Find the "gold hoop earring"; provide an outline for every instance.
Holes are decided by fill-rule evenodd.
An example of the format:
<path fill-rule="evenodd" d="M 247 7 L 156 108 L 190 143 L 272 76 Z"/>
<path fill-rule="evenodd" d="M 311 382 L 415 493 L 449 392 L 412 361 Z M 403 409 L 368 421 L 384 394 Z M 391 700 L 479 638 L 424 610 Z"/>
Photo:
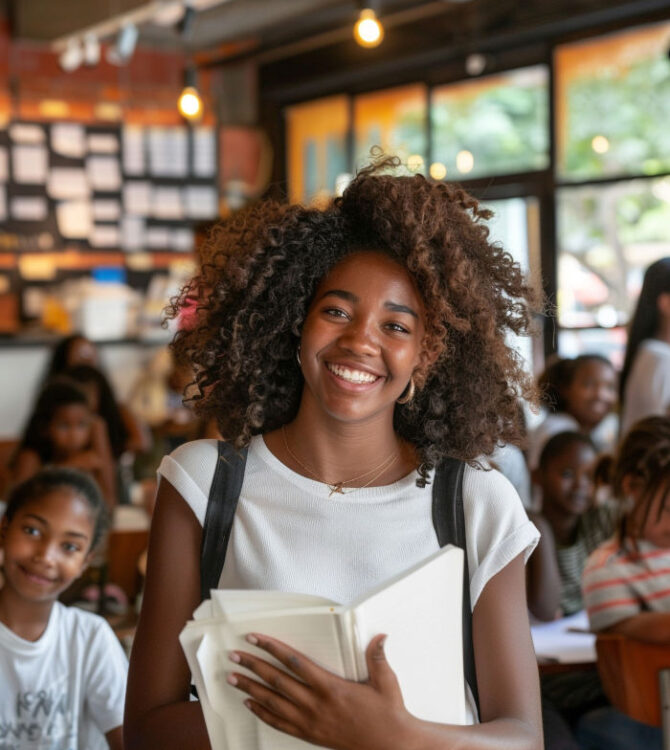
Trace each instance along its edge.
<path fill-rule="evenodd" d="M 415 394 L 415 386 L 413 376 L 411 376 L 408 385 L 401 395 L 397 400 L 396 403 L 401 404 L 406 404 L 412 400 Z"/>

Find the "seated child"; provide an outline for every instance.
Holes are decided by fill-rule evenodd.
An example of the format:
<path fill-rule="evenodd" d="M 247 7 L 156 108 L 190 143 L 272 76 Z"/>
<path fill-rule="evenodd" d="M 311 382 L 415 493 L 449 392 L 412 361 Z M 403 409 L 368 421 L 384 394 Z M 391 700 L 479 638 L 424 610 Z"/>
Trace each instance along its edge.
<path fill-rule="evenodd" d="M 615 447 L 618 430 L 618 420 L 613 411 L 617 396 L 617 376 L 612 364 L 603 356 L 592 354 L 585 354 L 572 359 L 558 359 L 548 366 L 539 379 L 543 402 L 548 412 L 546 418 L 530 433 L 528 447 L 528 463 L 531 471 L 537 467 L 540 454 L 546 442 L 552 435 L 566 431 L 577 431 L 589 436 L 598 452 L 609 452 Z"/>
<path fill-rule="evenodd" d="M 101 418 L 93 414 L 85 393 L 71 381 L 64 379 L 55 379 L 47 384 L 39 395 L 33 412 L 30 417 L 12 464 L 14 482 L 19 482 L 31 476 L 44 466 L 49 465 L 66 466 L 90 473 L 98 483 L 108 504 L 116 504 L 115 467 L 105 426 Z"/>
<path fill-rule="evenodd" d="M 589 558 L 583 577 L 583 592 L 592 630 L 618 633 L 647 642 L 670 644 L 670 589 L 668 585 L 668 571 L 670 567 L 670 418 L 655 416 L 642 420 L 633 426 L 623 442 L 613 469 L 613 488 L 616 496 L 627 499 L 630 505 L 620 525 L 619 533 L 611 540 L 600 546 Z"/>
<path fill-rule="evenodd" d="M 85 474 L 70 468 L 47 468 L 13 488 L 0 527 L 0 547 L 4 553 L 4 585 L 0 590 L 0 700 L 0 746 L 26 750 L 30 748 L 105 748 L 105 737 L 111 750 L 122 749 L 122 726 L 127 668 L 127 661 L 120 645 L 108 624 L 100 616 L 61 604 L 57 597 L 85 570 L 106 523 L 105 504 L 94 482 Z M 6 746 L 2 739 L 11 739 Z"/>
<path fill-rule="evenodd" d="M 620 634 L 646 642 L 666 645 L 670 643 L 670 590 L 668 586 L 668 571 L 670 567 L 670 417 L 653 416 L 642 420 L 633 425 L 623 442 L 613 468 L 612 481 L 615 496 L 627 500 L 628 507 L 615 537 L 598 547 L 588 559 L 583 576 L 583 594 L 592 630 Z M 603 742 L 605 729 L 610 731 L 608 746 L 614 749 L 631 747 L 662 748 L 661 729 L 634 722 L 610 708 L 581 729 L 580 734 L 584 748 L 599 748 Z M 614 726 L 619 737 L 618 743 L 611 742 L 611 731 Z M 621 729 L 624 718 L 629 725 L 628 732 Z"/>
<path fill-rule="evenodd" d="M 539 465 L 533 473 L 533 481 L 542 493 L 542 511 L 531 517 L 541 533 L 541 540 L 528 562 L 527 591 L 529 609 L 537 619 L 545 621 L 572 614 L 582 609 L 581 576 L 589 554 L 614 532 L 615 511 L 611 504 L 594 505 L 593 474 L 597 453 L 589 437 L 579 432 L 562 432 L 552 437 L 546 444 L 540 456 Z"/>

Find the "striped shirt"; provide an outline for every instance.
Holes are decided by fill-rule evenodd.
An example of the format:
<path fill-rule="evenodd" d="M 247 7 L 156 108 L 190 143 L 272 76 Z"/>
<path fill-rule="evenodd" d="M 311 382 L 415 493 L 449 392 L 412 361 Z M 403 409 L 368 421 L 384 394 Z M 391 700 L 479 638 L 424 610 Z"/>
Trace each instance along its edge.
<path fill-rule="evenodd" d="M 670 612 L 670 549 L 657 547 L 646 540 L 638 540 L 639 556 L 622 548 L 615 538 L 600 546 L 588 559 L 583 578 L 583 595 L 592 631 L 600 631 L 644 611 Z"/>
<path fill-rule="evenodd" d="M 592 507 L 581 516 L 578 523 L 574 542 L 569 545 L 562 545 L 556 544 L 556 554 L 561 583 L 560 607 L 563 615 L 570 615 L 582 610 L 584 606 L 581 589 L 582 575 L 589 555 L 613 533 L 617 516 L 617 507 L 612 502 L 600 506 Z"/>

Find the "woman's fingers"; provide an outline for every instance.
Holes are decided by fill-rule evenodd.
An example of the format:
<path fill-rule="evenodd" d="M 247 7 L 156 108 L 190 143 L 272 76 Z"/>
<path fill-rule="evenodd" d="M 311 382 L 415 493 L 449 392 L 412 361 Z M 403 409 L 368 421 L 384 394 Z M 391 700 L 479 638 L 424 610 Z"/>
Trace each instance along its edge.
<path fill-rule="evenodd" d="M 249 653 L 240 651 L 232 651 L 229 658 L 232 662 L 251 671 L 256 675 L 275 692 L 288 698 L 294 703 L 310 705 L 310 690 L 304 683 L 264 660 Z M 236 685 L 242 689 L 246 689 L 241 685 Z M 241 678 L 245 675 L 234 675 Z"/>
<path fill-rule="evenodd" d="M 333 676 L 308 658 L 302 653 L 292 648 L 283 642 L 267 636 L 254 633 L 247 636 L 247 641 L 253 645 L 267 652 L 294 674 L 303 682 L 311 686 L 315 686 L 322 682 L 325 675 Z"/>
<path fill-rule="evenodd" d="M 241 673 L 234 672 L 228 675 L 227 679 L 230 684 L 249 695 L 255 703 L 263 707 L 267 713 L 268 712 L 285 722 L 292 723 L 299 719 L 299 712 L 296 706 L 290 699 L 283 695 Z"/>

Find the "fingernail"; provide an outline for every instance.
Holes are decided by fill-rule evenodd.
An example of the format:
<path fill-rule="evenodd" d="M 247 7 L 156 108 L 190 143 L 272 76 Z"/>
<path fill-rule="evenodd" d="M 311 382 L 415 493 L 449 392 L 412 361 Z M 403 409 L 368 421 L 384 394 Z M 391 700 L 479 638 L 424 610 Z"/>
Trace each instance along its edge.
<path fill-rule="evenodd" d="M 384 648 L 387 638 L 387 636 L 385 636 L 379 641 L 378 646 L 378 651 L 382 653 L 384 652 Z"/>
<path fill-rule="evenodd" d="M 255 635 L 251 634 L 247 634 L 246 638 L 247 642 L 251 643 L 253 645 L 257 645 L 258 643 L 258 639 Z"/>
<path fill-rule="evenodd" d="M 239 663 L 241 662 L 241 658 L 239 654 L 235 652 L 231 652 L 229 655 L 230 662 L 231 661 L 235 663 Z"/>
<path fill-rule="evenodd" d="M 238 684 L 238 680 L 236 676 L 232 674 L 229 674 L 226 679 L 229 684 L 235 686 Z"/>
<path fill-rule="evenodd" d="M 251 700 L 248 699 L 243 701 L 244 704 L 248 709 L 253 710 L 252 708 L 252 704 Z"/>

